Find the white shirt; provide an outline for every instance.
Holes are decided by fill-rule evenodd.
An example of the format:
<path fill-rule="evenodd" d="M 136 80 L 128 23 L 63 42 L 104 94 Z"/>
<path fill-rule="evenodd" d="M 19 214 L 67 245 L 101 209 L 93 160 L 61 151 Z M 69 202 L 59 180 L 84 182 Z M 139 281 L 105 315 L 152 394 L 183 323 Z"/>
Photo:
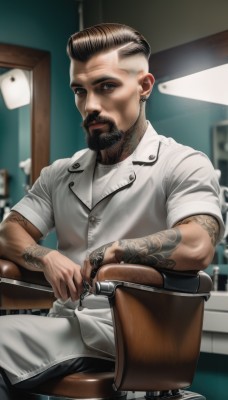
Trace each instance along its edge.
<path fill-rule="evenodd" d="M 145 236 L 171 227 L 180 220 L 191 215 L 200 214 L 209 214 L 215 216 L 219 222 L 221 227 L 220 238 L 223 237 L 224 229 L 219 202 L 219 184 L 213 167 L 206 155 L 189 147 L 177 143 L 172 139 L 157 134 L 150 124 L 143 138 L 132 155 L 120 164 L 93 206 L 92 201 L 92 185 L 97 153 L 87 149 L 78 152 L 70 159 L 63 159 L 55 161 L 52 165 L 43 169 L 40 177 L 29 192 L 13 209 L 19 212 L 38 228 L 44 236 L 52 229 L 56 229 L 58 240 L 58 249 L 77 263 L 82 264 L 87 253 L 105 244 L 119 239 Z"/>
<path fill-rule="evenodd" d="M 13 209 L 19 212 L 40 230 L 44 236 L 55 227 L 57 234 L 59 251 L 82 266 L 87 253 L 103 245 L 116 240 L 141 237 L 172 227 L 179 221 L 186 217 L 197 214 L 210 214 L 216 217 L 220 224 L 220 238 L 223 237 L 224 229 L 219 202 L 219 184 L 213 167 L 207 156 L 186 146 L 177 143 L 172 139 L 157 134 L 149 123 L 148 128 L 133 154 L 119 164 L 101 192 L 96 192 L 96 200 L 93 205 L 92 196 L 92 185 L 96 160 L 96 153 L 87 149 L 78 152 L 70 159 L 64 159 L 56 161 L 50 166 L 43 169 L 40 177 L 29 192 Z M 95 298 L 89 295 L 83 304 L 85 308 L 81 312 L 76 309 L 77 304 L 69 300 L 65 302 L 57 300 L 51 311 L 53 315 L 69 315 L 74 312 L 78 317 L 82 333 L 85 341 L 90 348 L 101 348 L 99 342 L 101 327 L 107 336 L 112 335 L 110 328 L 111 318 L 107 301 L 103 298 Z"/>

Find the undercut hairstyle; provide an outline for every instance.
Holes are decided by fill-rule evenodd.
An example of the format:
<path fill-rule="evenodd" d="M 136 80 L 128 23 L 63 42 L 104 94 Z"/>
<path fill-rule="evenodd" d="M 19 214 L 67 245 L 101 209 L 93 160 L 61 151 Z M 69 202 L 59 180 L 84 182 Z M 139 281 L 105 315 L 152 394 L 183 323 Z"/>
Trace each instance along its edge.
<path fill-rule="evenodd" d="M 115 23 L 103 23 L 85 29 L 74 34 L 69 38 L 67 46 L 67 52 L 70 58 L 75 60 L 84 62 L 90 59 L 95 54 L 114 49 L 119 49 L 118 54 L 120 58 L 126 57 L 138 54 L 144 55 L 147 60 L 149 60 L 150 54 L 150 46 L 144 37 L 136 30 L 126 25 Z"/>

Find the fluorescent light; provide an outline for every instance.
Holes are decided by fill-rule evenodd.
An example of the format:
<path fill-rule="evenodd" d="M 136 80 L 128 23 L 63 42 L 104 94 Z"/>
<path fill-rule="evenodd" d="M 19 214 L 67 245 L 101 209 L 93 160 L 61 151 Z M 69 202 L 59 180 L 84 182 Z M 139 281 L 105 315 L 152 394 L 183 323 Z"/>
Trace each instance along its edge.
<path fill-rule="evenodd" d="M 158 89 L 161 93 L 205 101 L 219 104 L 228 105 L 228 63 L 220 66 L 179 78 L 158 84 Z"/>
<path fill-rule="evenodd" d="M 25 72 L 21 70 L 17 69 L 13 69 L 0 76 L 0 85 L 2 93 L 3 98 L 7 108 L 10 109 L 14 109 L 26 105 L 30 103 L 30 91 L 29 82 Z"/>

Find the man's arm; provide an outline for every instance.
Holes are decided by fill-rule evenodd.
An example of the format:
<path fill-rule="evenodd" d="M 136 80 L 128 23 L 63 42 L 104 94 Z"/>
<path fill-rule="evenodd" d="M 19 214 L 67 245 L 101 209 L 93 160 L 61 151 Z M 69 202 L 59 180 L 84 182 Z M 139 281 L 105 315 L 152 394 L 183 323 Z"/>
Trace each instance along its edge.
<path fill-rule="evenodd" d="M 65 300 L 70 297 L 74 300 L 78 299 L 79 296 L 83 290 L 81 274 L 80 273 L 80 266 L 76 264 L 62 254 L 55 250 L 44 247 L 37 243 L 42 236 L 39 230 L 18 212 L 12 211 L 9 215 L 0 225 L 0 257 L 14 262 L 22 266 L 27 269 L 35 271 L 43 272 L 46 278 L 52 287 L 56 298 L 61 298 Z"/>
<path fill-rule="evenodd" d="M 147 265 L 157 268 L 176 270 L 196 270 L 205 269 L 213 259 L 216 244 L 219 233 L 219 225 L 217 221 L 214 217 L 207 215 L 196 215 L 185 219 L 179 222 L 171 229 L 166 230 L 141 238 L 121 240 L 107 244 L 92 252 L 82 268 L 82 277 L 89 282 L 96 274 L 101 265 L 112 263 L 127 263 Z"/>
<path fill-rule="evenodd" d="M 38 244 L 37 243 L 42 236 L 40 231 L 25 218 L 20 214 L 12 210 L 9 215 L 0 225 L 0 257 L 6 259 L 13 261 L 18 264 L 23 266 L 28 269 L 37 271 L 38 266 L 34 260 L 34 265 L 28 264 L 27 263 L 23 256 L 25 248 Z"/>

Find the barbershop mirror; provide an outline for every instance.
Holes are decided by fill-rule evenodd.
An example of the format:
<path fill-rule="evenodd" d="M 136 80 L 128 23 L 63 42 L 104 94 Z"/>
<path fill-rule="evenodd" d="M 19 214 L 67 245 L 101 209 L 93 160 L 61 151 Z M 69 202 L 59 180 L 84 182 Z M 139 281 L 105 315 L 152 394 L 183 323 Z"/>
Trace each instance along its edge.
<path fill-rule="evenodd" d="M 0 67 L 0 180 L 2 177 L 2 190 L 0 190 L 0 194 L 2 197 L 0 209 L 4 209 L 6 205 L 12 206 L 22 198 L 30 187 L 31 181 L 30 177 L 31 173 L 31 91 L 32 87 L 31 82 L 31 75 L 30 71 L 12 68 L 6 68 Z M 3 177 L 5 177 L 4 182 L 3 186 Z"/>
<path fill-rule="evenodd" d="M 177 140 L 185 144 L 189 145 L 205 152 L 210 158 L 213 164 L 216 169 L 221 169 L 221 173 L 220 184 L 228 186 L 228 110 L 228 105 L 190 99 L 182 97 L 172 96 L 159 92 L 159 86 L 175 79 L 204 71 L 207 72 L 213 68 L 224 65 L 228 63 L 228 31 L 224 31 L 210 36 L 151 55 L 150 62 L 150 70 L 155 75 L 156 83 L 151 101 L 152 118 L 154 126 L 159 132 L 163 131 L 165 135 L 169 134 Z M 228 70 L 222 85 L 224 84 L 224 92 L 228 92 L 227 88 L 228 80 Z M 211 89 L 212 81 L 208 89 Z"/>
<path fill-rule="evenodd" d="M 29 180 L 30 185 L 34 182 L 39 175 L 41 169 L 49 163 L 50 141 L 50 56 L 49 52 L 15 45 L 0 43 L 0 71 L 3 73 L 15 69 L 19 69 L 29 76 L 31 92 L 31 99 L 30 104 L 23 107 L 20 110 L 24 118 L 27 114 L 27 120 L 24 124 L 24 129 L 28 131 L 30 136 L 23 145 L 30 147 L 31 167 L 31 172 Z M 13 157 L 13 151 L 18 142 L 18 137 L 11 144 L 11 151 L 6 149 L 8 158 Z M 1 165 L 2 176 L 4 174 L 4 166 Z M 4 145 L 0 135 L 1 146 Z M 15 114 L 16 110 L 8 110 L 10 111 Z M 28 154 L 25 150 L 24 154 Z M 16 167 L 19 169 L 19 165 Z"/>

